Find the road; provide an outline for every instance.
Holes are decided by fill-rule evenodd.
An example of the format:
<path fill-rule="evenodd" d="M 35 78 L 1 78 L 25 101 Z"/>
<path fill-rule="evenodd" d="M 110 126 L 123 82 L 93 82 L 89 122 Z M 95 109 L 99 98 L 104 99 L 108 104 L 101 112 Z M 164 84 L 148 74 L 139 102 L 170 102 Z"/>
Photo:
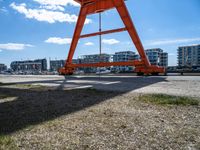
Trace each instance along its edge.
<path fill-rule="evenodd" d="M 127 76 L 119 75 L 121 76 L 108 76 L 104 75 L 100 76 L 76 76 L 66 77 L 66 80 L 63 76 L 49 75 L 36 75 L 38 76 L 30 75 L 0 75 L 0 82 L 4 84 L 5 87 L 10 86 L 14 84 L 28 84 L 48 86 L 60 89 L 67 90 L 71 89 L 88 88 L 92 88 L 100 90 L 113 91 L 128 93 L 128 92 L 135 93 L 159 93 L 172 95 L 187 96 L 196 97 L 200 97 L 200 76 L 160 76 L 152 77 L 154 76 L 149 77 Z"/>

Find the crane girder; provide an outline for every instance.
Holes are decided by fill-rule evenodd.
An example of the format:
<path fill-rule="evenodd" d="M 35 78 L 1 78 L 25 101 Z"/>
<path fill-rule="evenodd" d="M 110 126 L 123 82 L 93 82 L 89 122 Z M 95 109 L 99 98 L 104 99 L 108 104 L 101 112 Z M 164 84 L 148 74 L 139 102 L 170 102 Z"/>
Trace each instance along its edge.
<path fill-rule="evenodd" d="M 115 65 L 123 66 L 127 66 L 127 64 L 131 66 L 136 66 L 136 72 L 144 73 L 145 74 L 162 73 L 166 72 L 164 67 L 154 66 L 151 65 L 147 57 L 143 46 L 135 27 L 129 13 L 124 1 L 125 0 L 73 0 L 77 2 L 82 6 L 80 10 L 79 15 L 75 29 L 67 59 L 65 65 L 65 67 L 60 69 L 58 73 L 65 75 L 69 75 L 73 74 L 74 69 L 80 67 L 92 67 L 113 66 L 117 66 Z M 110 62 L 104 63 L 106 62 L 101 62 L 93 64 L 73 64 L 72 61 L 73 56 L 78 43 L 79 38 L 84 38 L 94 36 L 113 33 L 117 32 L 121 32 L 126 30 L 129 34 L 140 56 L 140 60 L 136 61 L 112 63 Z M 93 33 L 82 35 L 81 34 L 87 15 L 99 13 L 113 8 L 117 8 L 116 9 L 120 16 L 123 22 L 125 27 L 124 27 L 117 29 L 110 30 Z"/>

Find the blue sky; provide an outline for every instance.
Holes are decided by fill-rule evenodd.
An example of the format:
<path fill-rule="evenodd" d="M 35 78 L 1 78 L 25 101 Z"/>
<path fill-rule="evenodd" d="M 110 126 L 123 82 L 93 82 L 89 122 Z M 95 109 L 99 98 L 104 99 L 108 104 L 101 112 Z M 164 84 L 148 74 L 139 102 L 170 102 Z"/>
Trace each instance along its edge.
<path fill-rule="evenodd" d="M 34 59 L 38 58 L 65 59 L 67 56 L 70 44 L 71 38 L 73 34 L 77 17 L 80 7 L 72 0 L 0 0 L 0 63 L 4 63 L 9 66 L 11 61 L 18 60 Z M 200 0 L 128 0 L 126 3 L 132 18 L 145 49 L 150 48 L 161 48 L 169 53 L 169 65 L 176 65 L 177 61 L 177 47 L 184 45 L 200 44 Z M 103 36 L 103 52 L 111 54 L 118 51 L 124 51 L 129 50 L 136 51 L 136 50 L 127 33 L 123 32 L 124 33 L 118 33 L 106 35 Z M 93 38 L 81 39 L 76 50 L 74 57 L 75 58 L 81 55 L 99 53 L 98 37 L 91 37 Z M 121 27 L 123 27 L 123 24 L 118 15 L 115 9 L 102 13 L 103 24 L 103 30 Z M 87 17 L 84 29 L 82 33 L 89 33 L 98 31 L 98 15 L 92 15 Z"/>

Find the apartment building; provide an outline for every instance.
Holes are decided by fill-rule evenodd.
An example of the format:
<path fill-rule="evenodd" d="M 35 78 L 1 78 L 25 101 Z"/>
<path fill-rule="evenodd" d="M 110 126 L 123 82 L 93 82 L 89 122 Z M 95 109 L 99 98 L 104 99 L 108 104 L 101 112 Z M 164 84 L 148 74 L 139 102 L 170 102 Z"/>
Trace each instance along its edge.
<path fill-rule="evenodd" d="M 47 71 L 47 60 L 45 59 L 37 59 L 33 61 L 36 62 L 41 63 L 41 70 L 43 71 Z"/>
<path fill-rule="evenodd" d="M 50 71 L 58 71 L 58 69 L 59 69 L 63 67 L 64 67 L 65 63 L 65 60 L 50 60 Z"/>
<path fill-rule="evenodd" d="M 190 46 L 185 46 L 179 47 L 177 51 L 178 53 L 178 66 L 184 66 L 189 67 L 196 66 L 200 66 L 200 45 L 192 45 Z"/>
<path fill-rule="evenodd" d="M 164 52 L 163 50 L 159 48 L 154 48 L 156 49 L 149 49 L 145 50 L 147 56 L 149 60 L 152 65 L 156 65 L 164 67 L 167 67 L 168 65 L 168 53 Z"/>
<path fill-rule="evenodd" d="M 42 64 L 40 62 L 28 61 L 13 61 L 10 66 L 13 71 L 23 71 L 21 72 L 30 71 L 28 72 L 42 71 Z"/>
<path fill-rule="evenodd" d="M 7 70 L 7 66 L 4 64 L 0 64 L 0 73 L 2 71 L 6 71 Z"/>
<path fill-rule="evenodd" d="M 139 59 L 139 54 L 138 56 L 135 52 L 131 51 L 123 51 L 119 52 L 116 52 L 113 56 L 113 62 L 125 62 L 133 60 L 135 60 Z M 112 71 L 115 72 L 126 72 L 133 71 L 134 69 L 134 67 L 132 66 L 116 66 L 112 68 Z"/>
<path fill-rule="evenodd" d="M 104 53 L 100 55 L 99 54 L 85 55 L 81 56 L 77 59 L 77 63 L 88 64 L 94 63 L 105 62 L 110 62 L 112 57 L 110 54 L 106 54 Z M 79 68 L 77 69 L 82 70 L 86 73 L 96 73 L 98 69 L 94 67 L 88 67 L 84 68 Z"/>
<path fill-rule="evenodd" d="M 46 71 L 47 69 L 47 60 L 45 59 L 36 59 L 38 60 L 33 60 L 19 61 L 15 61 L 11 62 L 11 65 L 10 66 L 13 71 L 23 71 L 21 72 L 26 71 Z"/>

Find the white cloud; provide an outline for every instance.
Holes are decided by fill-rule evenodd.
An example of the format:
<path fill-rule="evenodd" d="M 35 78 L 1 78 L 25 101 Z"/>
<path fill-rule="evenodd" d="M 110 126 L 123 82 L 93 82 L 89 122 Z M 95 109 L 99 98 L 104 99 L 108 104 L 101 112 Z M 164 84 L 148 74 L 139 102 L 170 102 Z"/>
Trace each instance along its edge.
<path fill-rule="evenodd" d="M 50 23 L 61 22 L 65 22 L 72 23 L 77 22 L 78 16 L 77 16 L 73 14 L 71 15 L 67 13 L 65 13 L 58 11 L 52 11 L 44 9 L 28 9 L 25 3 L 24 3 L 17 5 L 15 3 L 11 3 L 10 6 L 12 8 L 20 13 L 25 15 L 26 18 L 31 19 L 35 19 L 39 21 L 44 21 Z M 86 18 L 85 24 L 91 23 L 92 21 L 93 20 L 87 19 Z"/>
<path fill-rule="evenodd" d="M 165 40 L 160 40 L 156 41 L 148 42 L 148 45 L 167 45 L 174 44 L 185 43 L 196 42 L 200 42 L 200 38 L 184 38 L 186 39 L 182 38 L 184 39 L 179 39 Z"/>
<path fill-rule="evenodd" d="M 33 45 L 27 44 L 13 43 L 8 43 L 6 44 L 0 44 L 0 49 L 5 50 L 19 51 L 24 49 L 28 47 L 33 47 Z"/>
<path fill-rule="evenodd" d="M 0 7 L 0 12 L 7 13 L 8 13 L 8 9 L 7 11 L 6 7 L 2 7 L 1 9 Z"/>
<path fill-rule="evenodd" d="M 81 5 L 73 0 L 32 0 L 36 2 L 37 2 L 42 5 L 49 5 L 53 6 L 51 5 L 58 6 L 65 6 L 70 5 L 75 6 L 79 6 Z"/>
<path fill-rule="evenodd" d="M 79 7 L 81 5 L 73 0 L 32 0 L 40 4 L 41 5 L 40 8 L 51 10 L 65 11 L 65 8 L 64 7 L 68 5 Z"/>
<path fill-rule="evenodd" d="M 83 45 L 90 46 L 94 45 L 95 44 L 91 42 L 88 42 Z"/>
<path fill-rule="evenodd" d="M 71 38 L 65 38 L 55 37 L 51 37 L 46 40 L 45 41 L 46 43 L 59 44 L 59 45 L 70 44 L 72 40 Z"/>
<path fill-rule="evenodd" d="M 41 5 L 40 8 L 42 9 L 55 10 L 64 11 L 66 9 L 64 7 L 55 5 Z"/>
<path fill-rule="evenodd" d="M 111 45 L 119 43 L 121 41 L 119 41 L 115 39 L 104 39 L 103 38 L 102 43 Z"/>

